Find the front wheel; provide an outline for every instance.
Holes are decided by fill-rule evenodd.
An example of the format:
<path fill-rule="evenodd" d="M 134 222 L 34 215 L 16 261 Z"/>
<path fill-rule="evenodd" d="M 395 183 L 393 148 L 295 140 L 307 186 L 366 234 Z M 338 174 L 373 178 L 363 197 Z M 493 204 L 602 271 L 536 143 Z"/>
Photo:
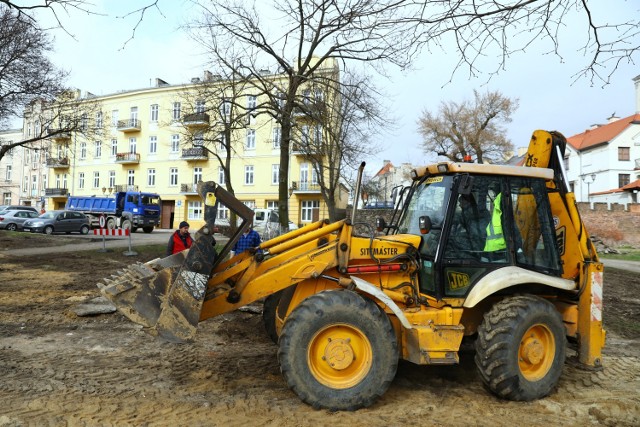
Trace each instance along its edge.
<path fill-rule="evenodd" d="M 130 220 L 126 219 L 121 222 L 121 228 L 126 230 L 127 229 L 131 230 L 131 228 L 132 224 Z"/>
<path fill-rule="evenodd" d="M 317 409 L 322 408 L 332 410 L 354 410 L 371 405 L 386 391 L 395 376 L 398 362 L 398 348 L 395 333 L 387 315 L 372 301 L 348 290 L 329 290 L 310 296 L 295 308 L 285 322 L 279 340 L 278 357 L 282 373 L 287 384 L 303 401 Z"/>
<path fill-rule="evenodd" d="M 551 303 L 544 299 L 533 295 L 523 295 L 508 298 L 497 303 L 485 314 L 483 322 L 478 329 L 475 361 L 479 372 L 486 387 L 501 398 L 518 401 L 529 401 L 543 397 L 549 394 L 557 384 L 564 365 L 566 346 L 565 330 L 561 315 Z"/>
<path fill-rule="evenodd" d="M 145 233 L 150 233 L 154 230 L 154 226 L 147 226 L 143 227 L 144 234 Z"/>
<path fill-rule="evenodd" d="M 43 230 L 43 233 L 49 235 L 51 235 L 52 234 L 54 230 L 53 226 L 49 225 L 50 226 L 46 226 Z"/>

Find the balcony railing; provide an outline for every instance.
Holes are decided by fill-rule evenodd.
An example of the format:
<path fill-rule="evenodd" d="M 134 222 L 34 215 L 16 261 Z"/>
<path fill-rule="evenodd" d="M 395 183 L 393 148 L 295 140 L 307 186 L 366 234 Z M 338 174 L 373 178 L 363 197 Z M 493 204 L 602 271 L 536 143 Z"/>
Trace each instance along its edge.
<path fill-rule="evenodd" d="M 193 127 L 208 126 L 210 122 L 210 116 L 206 113 L 191 113 L 193 114 L 188 114 L 184 116 L 183 121 L 183 126 Z"/>
<path fill-rule="evenodd" d="M 67 140 L 71 138 L 71 132 L 64 130 L 57 128 L 59 129 L 52 129 L 50 128 L 46 130 L 47 137 L 51 138 L 55 140 Z"/>
<path fill-rule="evenodd" d="M 208 150 L 203 147 L 193 147 L 191 148 L 182 149 L 182 154 L 181 158 L 185 160 L 208 160 Z"/>
<path fill-rule="evenodd" d="M 70 164 L 69 163 L 69 159 L 67 158 L 48 158 L 46 161 L 46 166 L 50 168 L 69 168 Z"/>
<path fill-rule="evenodd" d="M 311 120 L 320 121 L 323 116 L 326 112 L 326 103 L 323 101 L 313 101 L 302 104 L 302 106 L 295 108 L 294 112 L 294 116 L 299 119 L 303 119 L 305 118 Z"/>
<path fill-rule="evenodd" d="M 128 120 L 118 121 L 117 124 L 117 129 L 118 131 L 129 132 L 137 132 L 141 130 L 141 124 L 140 120 L 134 119 L 130 119 Z"/>
<path fill-rule="evenodd" d="M 138 164 L 140 161 L 140 154 L 136 153 L 117 153 L 115 162 L 121 164 Z"/>
<path fill-rule="evenodd" d="M 181 184 L 180 187 L 180 193 L 187 194 L 197 194 L 197 184 L 189 183 L 191 184 Z"/>
<path fill-rule="evenodd" d="M 305 181 L 292 181 L 291 185 L 291 189 L 292 189 L 294 193 L 301 192 L 320 192 L 321 189 L 319 184 L 317 183 Z"/>
<path fill-rule="evenodd" d="M 64 188 L 46 188 L 45 191 L 45 196 L 51 197 L 54 196 L 67 196 L 68 194 L 68 189 Z"/>

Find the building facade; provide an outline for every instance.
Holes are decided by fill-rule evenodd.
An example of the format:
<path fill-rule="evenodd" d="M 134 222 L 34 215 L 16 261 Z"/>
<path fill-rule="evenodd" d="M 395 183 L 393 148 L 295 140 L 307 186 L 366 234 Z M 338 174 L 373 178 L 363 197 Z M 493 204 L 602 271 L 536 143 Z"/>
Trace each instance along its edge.
<path fill-rule="evenodd" d="M 180 221 L 188 220 L 194 228 L 203 224 L 203 203 L 196 191 L 198 181 L 213 181 L 225 185 L 225 171 L 218 159 L 226 156 L 226 145 L 216 135 L 216 123 L 220 114 L 232 114 L 231 107 L 249 112 L 265 100 L 250 90 L 235 95 L 232 102 L 222 96 L 217 99 L 205 99 L 200 94 L 202 80 L 196 79 L 185 85 L 171 85 L 157 78 L 153 87 L 98 96 L 76 92 L 76 103 L 93 107 L 82 115 L 81 129 L 91 128 L 94 132 L 53 132 L 55 125 L 44 132 L 53 136 L 45 138 L 46 149 L 39 159 L 46 172 L 37 176 L 43 184 L 46 209 L 63 209 L 70 194 L 80 196 L 109 196 L 118 191 L 128 190 L 158 193 L 162 201 L 162 228 L 175 228 Z M 242 127 L 233 129 L 231 136 L 232 156 L 230 170 L 232 185 L 237 198 L 252 208 L 277 208 L 280 158 L 280 126 L 271 114 L 247 115 Z M 292 144 L 289 169 L 289 219 L 299 225 L 327 217 L 327 208 L 322 198 L 315 169 L 303 151 L 295 151 L 296 144 Z M 35 127 L 38 117 L 33 106 L 25 112 L 24 134 Z M 348 194 L 341 190 L 339 204 L 346 206 Z M 228 217 L 228 210 L 222 206 L 217 215 L 221 218 Z M 309 132 L 309 124 L 302 124 L 297 132 Z M 220 77 L 205 73 L 204 80 L 209 81 Z"/>

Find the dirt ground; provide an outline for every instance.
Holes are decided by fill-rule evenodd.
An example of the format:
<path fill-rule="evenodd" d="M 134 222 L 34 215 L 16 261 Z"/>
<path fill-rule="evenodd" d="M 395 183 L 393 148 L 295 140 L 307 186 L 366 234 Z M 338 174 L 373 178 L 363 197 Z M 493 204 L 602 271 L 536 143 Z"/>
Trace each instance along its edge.
<path fill-rule="evenodd" d="M 61 236 L 16 241 L 0 231 L 0 414 L 0 426 L 93 426 L 97 425 L 174 426 L 306 426 L 339 425 L 359 426 L 426 425 L 477 425 L 512 426 L 518 422 L 533 426 L 568 425 L 640 426 L 640 276 L 608 268 L 605 273 L 604 320 L 609 333 L 602 372 L 588 372 L 568 360 L 557 390 L 546 398 L 526 404 L 499 400 L 484 389 L 474 367 L 472 351 L 463 352 L 459 366 L 430 367 L 401 363 L 395 380 L 385 395 L 372 407 L 353 412 L 315 410 L 300 401 L 286 386 L 279 371 L 275 347 L 263 330 L 260 314 L 239 311 L 200 323 L 196 341 L 188 344 L 169 344 L 156 339 L 117 313 L 79 318 L 72 312 L 79 302 L 100 295 L 95 284 L 101 278 L 130 263 L 156 258 L 152 250 L 140 250 L 138 257 L 125 257 L 118 251 L 106 254 L 94 251 L 19 258 L 6 255 L 8 248 L 57 244 L 68 238 Z"/>

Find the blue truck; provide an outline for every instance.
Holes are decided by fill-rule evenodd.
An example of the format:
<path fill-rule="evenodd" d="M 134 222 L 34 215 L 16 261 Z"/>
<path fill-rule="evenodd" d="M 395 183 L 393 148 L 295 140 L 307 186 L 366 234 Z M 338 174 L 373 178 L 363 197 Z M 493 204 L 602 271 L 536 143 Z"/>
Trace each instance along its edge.
<path fill-rule="evenodd" d="M 155 227 L 159 226 L 160 220 L 160 198 L 159 194 L 127 191 L 128 192 L 117 192 L 113 195 L 108 197 L 92 196 L 69 196 L 65 209 L 83 213 L 90 219 L 92 226 L 97 227 L 101 216 L 105 216 L 106 228 L 110 229 L 123 228 L 134 232 L 141 227 L 145 233 L 151 233 Z"/>

